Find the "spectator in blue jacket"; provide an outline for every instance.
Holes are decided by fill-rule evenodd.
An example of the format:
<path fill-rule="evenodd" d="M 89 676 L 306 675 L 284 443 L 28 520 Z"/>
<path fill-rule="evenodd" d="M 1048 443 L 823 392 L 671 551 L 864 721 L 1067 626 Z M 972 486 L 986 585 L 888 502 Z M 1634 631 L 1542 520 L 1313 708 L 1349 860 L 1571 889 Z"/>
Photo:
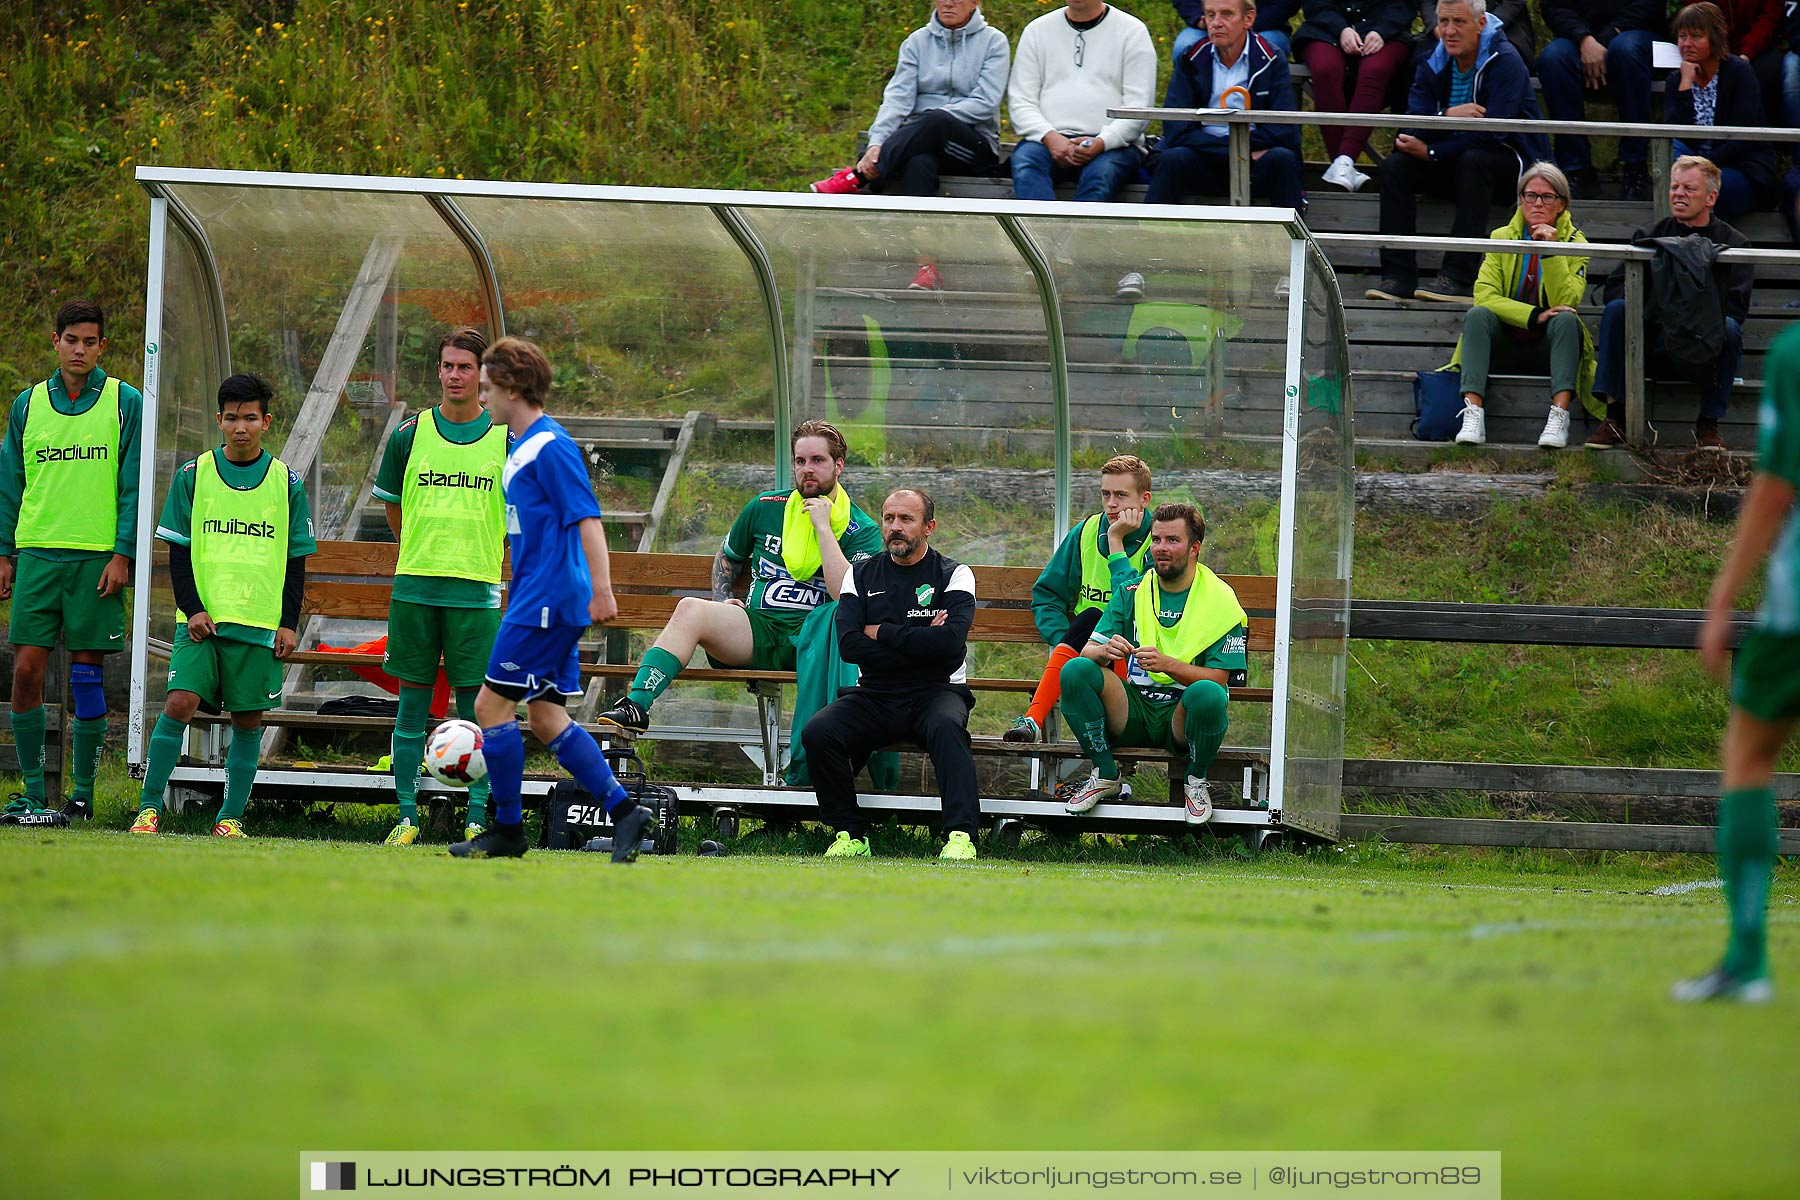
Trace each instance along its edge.
<path fill-rule="evenodd" d="M 1536 134 L 1427 130 L 1398 134 L 1394 151 L 1382 162 L 1379 232 L 1395 246 L 1417 234 L 1417 197 L 1422 192 L 1453 199 L 1455 207 L 1450 235 L 1465 238 L 1486 237 L 1490 204 L 1509 203 L 1525 166 L 1549 158 L 1547 141 Z M 1466 118 L 1541 119 L 1526 66 L 1482 0 L 1441 0 L 1437 7 L 1437 46 L 1418 68 L 1408 97 L 1408 113 Z M 1445 254 L 1439 277 L 1419 288 L 1415 256 L 1412 250 L 1385 248 L 1380 251 L 1381 284 L 1365 293 L 1371 299 L 1402 300 L 1414 298 L 1470 305 L 1481 253 L 1474 251 Z"/>
<path fill-rule="evenodd" d="M 905 39 L 868 136 L 868 147 L 856 163 L 810 185 L 813 192 L 843 194 L 867 190 L 913 196 L 932 196 L 938 191 L 940 170 L 947 167 L 961 174 L 985 174 L 998 163 L 1000 106 L 1008 80 L 1010 52 L 1005 34 L 985 22 L 976 0 L 935 0 L 933 18 Z"/>
<path fill-rule="evenodd" d="M 1651 122 L 1652 47 L 1667 28 L 1663 0 L 1542 0 L 1541 13 L 1554 38 L 1539 54 L 1536 67 L 1550 119 L 1585 121 L 1585 92 L 1610 93 L 1622 122 L 1647 123 Z M 1555 140 L 1557 163 L 1569 177 L 1577 196 L 1593 197 L 1599 181 L 1586 136 L 1558 135 Z M 1622 138 L 1619 147 L 1621 198 L 1632 202 L 1650 199 L 1646 140 L 1641 138 Z"/>
<path fill-rule="evenodd" d="M 1748 61 L 1729 52 L 1727 23 L 1722 10 L 1708 1 L 1689 5 L 1678 12 L 1671 25 L 1683 62 L 1665 82 L 1665 122 L 1689 126 L 1754 127 L 1768 125 L 1755 70 Z M 1721 174 L 1716 214 L 1728 223 L 1755 209 L 1772 208 L 1780 197 L 1781 186 L 1773 149 L 1765 142 L 1700 138 L 1675 140 L 1674 153 L 1679 156 L 1696 155 L 1712 160 Z"/>
<path fill-rule="evenodd" d="M 1255 0 L 1205 0 L 1207 35 L 1177 61 L 1167 91 L 1164 107 L 1286 111 L 1296 108 L 1288 63 L 1262 36 L 1251 33 L 1257 11 Z M 1226 124 L 1166 122 L 1160 159 L 1146 193 L 1147 203 L 1178 203 L 1185 194 L 1224 194 L 1230 177 Z M 1252 124 L 1251 131 L 1251 195 L 1280 207 L 1304 209 L 1300 169 L 1301 129 L 1296 125 Z"/>
<path fill-rule="evenodd" d="M 1285 59 L 1290 58 L 1292 20 L 1301 7 L 1301 0 L 1266 0 L 1258 9 L 1253 31 L 1262 36 L 1276 56 Z M 1176 37 L 1172 50 L 1172 59 L 1179 62 L 1193 46 L 1207 36 L 1205 29 L 1204 0 L 1172 0 L 1184 23 L 1184 28 Z"/>

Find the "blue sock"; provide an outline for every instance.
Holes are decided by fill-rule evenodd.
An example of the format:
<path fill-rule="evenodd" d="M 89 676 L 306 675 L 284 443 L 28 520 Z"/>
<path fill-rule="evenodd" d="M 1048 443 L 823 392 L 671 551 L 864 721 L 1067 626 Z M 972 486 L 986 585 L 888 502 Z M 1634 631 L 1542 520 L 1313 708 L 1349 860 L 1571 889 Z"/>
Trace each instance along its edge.
<path fill-rule="evenodd" d="M 629 798 L 624 788 L 619 784 L 595 739 L 586 730 L 572 722 L 548 746 L 559 762 L 589 793 L 602 801 L 609 813 Z"/>
<path fill-rule="evenodd" d="M 102 667 L 96 664 L 76 663 L 70 667 L 70 692 L 74 705 L 74 714 L 78 719 L 87 720 L 103 717 L 108 713 L 104 692 Z"/>
<path fill-rule="evenodd" d="M 518 825 L 522 823 L 522 780 L 525 757 L 524 745 L 516 721 L 509 719 L 502 724 L 483 728 L 483 751 L 488 769 L 493 817 L 495 825 Z"/>

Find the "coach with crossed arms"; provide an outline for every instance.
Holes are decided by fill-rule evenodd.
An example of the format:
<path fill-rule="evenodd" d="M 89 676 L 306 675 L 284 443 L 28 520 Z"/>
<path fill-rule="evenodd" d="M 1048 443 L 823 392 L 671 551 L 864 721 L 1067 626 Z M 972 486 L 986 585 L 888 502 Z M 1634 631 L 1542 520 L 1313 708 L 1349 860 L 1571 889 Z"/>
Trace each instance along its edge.
<path fill-rule="evenodd" d="M 851 566 L 844 576 L 835 622 L 843 660 L 861 667 L 860 682 L 810 719 L 801 733 L 822 817 L 837 830 L 828 857 L 870 857 L 867 817 L 858 805 L 854 774 L 875 750 L 899 740 L 921 744 L 931 758 L 942 796 L 946 842 L 940 858 L 970 861 L 977 857 L 972 839 L 979 825 L 976 776 L 966 721 L 975 699 L 966 684 L 967 640 L 976 607 L 973 572 L 927 545 L 935 526 L 933 501 L 922 491 L 904 488 L 892 492 L 882 505 L 881 526 L 885 553 Z"/>

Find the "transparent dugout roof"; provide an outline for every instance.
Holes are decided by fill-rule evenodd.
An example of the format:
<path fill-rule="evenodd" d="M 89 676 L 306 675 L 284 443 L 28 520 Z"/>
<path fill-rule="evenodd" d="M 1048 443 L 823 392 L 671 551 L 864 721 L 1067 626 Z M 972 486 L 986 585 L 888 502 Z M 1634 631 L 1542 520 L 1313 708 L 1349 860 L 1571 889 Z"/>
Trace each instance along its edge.
<path fill-rule="evenodd" d="M 1196 502 L 1210 526 L 1203 559 L 1219 574 L 1280 576 L 1293 604 L 1261 643 L 1250 683 L 1277 689 L 1276 704 L 1234 706 L 1232 744 L 1284 745 L 1292 801 L 1335 815 L 1342 736 L 1343 665 L 1353 504 L 1351 408 L 1341 305 L 1331 270 L 1290 210 L 872 198 L 139 168 L 139 182 L 166 203 L 167 231 L 150 290 L 161 298 L 156 475 L 159 498 L 176 466 L 217 441 L 211 396 L 226 372 L 254 369 L 274 382 L 278 397 L 271 445 L 309 478 L 321 538 L 386 538 L 369 491 L 388 430 L 435 399 L 437 337 L 459 323 L 529 337 L 544 347 L 556 371 L 549 409 L 589 444 L 615 553 L 634 549 L 659 476 L 620 446 L 698 413 L 703 421 L 653 549 L 712 553 L 746 493 L 787 483 L 787 431 L 810 417 L 837 422 L 851 446 L 845 487 L 871 513 L 893 485 L 924 485 L 938 502 L 940 550 L 970 563 L 1040 569 L 1064 533 L 1097 507 L 1098 465 L 1117 452 L 1137 453 L 1153 469 L 1157 499 Z"/>

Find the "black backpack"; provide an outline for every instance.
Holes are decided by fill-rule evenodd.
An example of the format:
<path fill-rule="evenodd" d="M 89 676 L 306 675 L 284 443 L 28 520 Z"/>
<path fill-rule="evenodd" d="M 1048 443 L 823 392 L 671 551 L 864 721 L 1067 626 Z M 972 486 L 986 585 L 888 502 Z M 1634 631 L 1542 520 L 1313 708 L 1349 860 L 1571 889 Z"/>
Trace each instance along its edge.
<path fill-rule="evenodd" d="M 1654 248 L 1645 315 L 1646 327 L 1656 330 L 1660 355 L 1675 365 L 1693 369 L 1696 373 L 1716 368 L 1724 347 L 1724 287 L 1714 271 L 1720 246 L 1701 234 L 1678 237 L 1658 237 L 1644 243 Z"/>

